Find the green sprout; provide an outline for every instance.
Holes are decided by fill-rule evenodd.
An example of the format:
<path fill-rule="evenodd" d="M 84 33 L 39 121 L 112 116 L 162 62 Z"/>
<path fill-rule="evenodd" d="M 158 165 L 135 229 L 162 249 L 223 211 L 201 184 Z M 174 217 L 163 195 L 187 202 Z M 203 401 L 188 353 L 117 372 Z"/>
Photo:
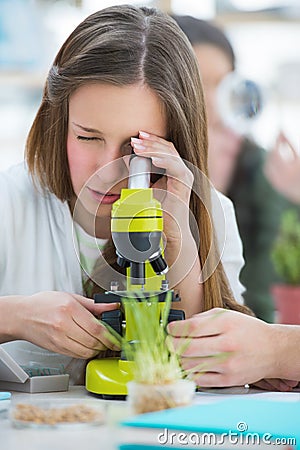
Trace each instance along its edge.
<path fill-rule="evenodd" d="M 129 340 L 125 337 L 120 335 L 108 325 L 104 323 L 111 335 L 111 339 L 114 344 L 117 342 L 124 352 L 127 360 L 134 362 L 133 369 L 133 377 L 136 382 L 146 384 L 166 384 L 174 382 L 184 378 L 193 379 L 197 371 L 197 376 L 209 369 L 208 363 L 201 363 L 188 370 L 182 370 L 180 362 L 181 356 L 187 349 L 191 343 L 193 338 L 186 338 L 182 340 L 183 343 L 176 350 L 172 344 L 172 340 L 168 338 L 167 327 L 169 314 L 171 306 L 171 293 L 168 292 L 164 303 L 159 302 L 158 296 L 154 296 L 150 298 L 143 298 L 142 293 L 138 292 L 137 294 L 122 300 L 122 306 L 126 312 L 126 318 L 130 317 L 130 324 L 133 331 L 134 339 Z M 211 358 L 226 358 L 227 356 L 223 354 L 221 355 L 212 355 Z M 189 336 L 188 323 L 186 323 L 187 328 L 182 335 Z"/>
<path fill-rule="evenodd" d="M 139 292 L 136 295 L 133 291 L 133 296 L 122 299 L 122 306 L 126 312 L 126 318 L 130 317 L 130 324 L 134 338 L 129 341 L 125 337 L 120 335 L 108 325 L 104 324 L 108 329 L 111 334 L 111 339 L 113 343 L 118 342 L 126 356 L 127 360 L 134 361 L 133 370 L 134 380 L 140 383 L 153 384 L 161 384 L 170 383 L 183 378 L 184 374 L 180 366 L 180 355 L 171 345 L 167 340 L 168 334 L 166 330 L 171 303 L 171 293 L 166 293 L 166 298 L 164 303 L 159 302 L 158 296 L 154 296 L 150 298 L 143 298 L 143 293 Z"/>

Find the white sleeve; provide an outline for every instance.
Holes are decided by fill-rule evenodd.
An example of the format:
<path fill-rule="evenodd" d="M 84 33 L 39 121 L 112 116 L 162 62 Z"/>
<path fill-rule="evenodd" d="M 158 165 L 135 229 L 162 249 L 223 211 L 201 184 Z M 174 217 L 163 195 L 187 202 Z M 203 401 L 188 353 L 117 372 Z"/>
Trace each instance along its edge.
<path fill-rule="evenodd" d="M 212 190 L 212 212 L 214 225 L 222 264 L 230 286 L 236 301 L 242 304 L 244 303 L 243 294 L 245 292 L 245 288 L 241 283 L 239 279 L 241 270 L 243 267 L 245 262 L 243 256 L 243 247 L 238 228 L 233 204 L 230 199 L 229 199 L 219 192 Z"/>

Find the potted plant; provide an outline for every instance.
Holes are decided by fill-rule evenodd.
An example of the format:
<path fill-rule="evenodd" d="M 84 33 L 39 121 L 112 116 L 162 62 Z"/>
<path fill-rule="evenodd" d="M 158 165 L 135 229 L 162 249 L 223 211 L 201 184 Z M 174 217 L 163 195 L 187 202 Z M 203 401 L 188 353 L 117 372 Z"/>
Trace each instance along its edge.
<path fill-rule="evenodd" d="M 287 210 L 282 215 L 279 233 L 275 241 L 272 249 L 271 256 L 275 270 L 282 280 L 282 284 L 277 284 L 272 287 L 272 293 L 275 305 L 278 312 L 278 322 L 286 324 L 300 324 L 300 216 L 296 210 Z"/>
<path fill-rule="evenodd" d="M 132 298 L 122 300 L 126 315 L 134 325 L 134 341 L 128 342 L 122 337 L 118 336 L 121 341 L 121 345 L 127 359 L 132 362 L 133 381 L 127 382 L 128 394 L 127 398 L 133 412 L 137 414 L 188 405 L 192 400 L 196 386 L 194 381 L 190 380 L 180 366 L 180 352 L 174 350 L 168 342 L 166 329 L 172 296 L 167 295 L 164 303 L 158 301 L 157 297 L 144 299 L 139 296 L 139 300 Z"/>

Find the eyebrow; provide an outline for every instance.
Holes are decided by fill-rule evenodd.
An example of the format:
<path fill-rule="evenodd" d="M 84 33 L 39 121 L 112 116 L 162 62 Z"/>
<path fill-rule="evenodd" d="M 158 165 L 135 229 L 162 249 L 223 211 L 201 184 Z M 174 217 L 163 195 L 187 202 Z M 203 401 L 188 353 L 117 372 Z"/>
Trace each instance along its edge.
<path fill-rule="evenodd" d="M 94 133 L 104 134 L 101 131 L 93 128 L 87 127 L 85 127 L 81 125 L 74 122 L 72 122 L 72 124 L 78 127 L 84 131 Z"/>

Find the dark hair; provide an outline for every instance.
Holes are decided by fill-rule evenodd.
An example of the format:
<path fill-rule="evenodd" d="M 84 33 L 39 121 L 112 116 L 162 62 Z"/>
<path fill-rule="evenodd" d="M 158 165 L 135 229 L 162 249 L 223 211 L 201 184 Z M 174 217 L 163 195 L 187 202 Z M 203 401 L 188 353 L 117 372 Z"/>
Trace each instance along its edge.
<path fill-rule="evenodd" d="M 207 174 L 207 128 L 205 106 L 198 66 L 192 47 L 188 39 L 171 17 L 153 8 L 120 5 L 101 10 L 87 17 L 70 35 L 60 49 L 48 74 L 41 105 L 28 136 L 26 152 L 27 163 L 31 174 L 36 176 L 43 187 L 49 190 L 64 202 L 75 197 L 71 181 L 66 150 L 68 118 L 68 106 L 70 95 L 81 86 L 90 83 L 105 83 L 121 86 L 142 83 L 150 87 L 162 102 L 166 114 L 168 139 L 173 143 L 182 158 L 205 175 Z M 195 183 L 206 199 L 205 205 L 195 193 L 191 192 L 190 209 L 196 221 L 201 238 L 199 253 L 200 264 L 204 266 L 211 247 L 215 249 L 214 254 L 217 268 L 204 283 L 204 310 L 218 306 L 247 311 L 245 307 L 237 304 L 233 298 L 216 249 L 209 215 L 207 211 L 210 207 L 210 184 L 195 174 Z M 113 267 L 116 257 L 111 240 L 103 253 L 108 255 L 106 259 Z"/>
<path fill-rule="evenodd" d="M 228 57 L 230 61 L 232 66 L 232 70 L 236 69 L 235 68 L 235 55 L 231 44 L 227 38 L 224 32 L 218 27 L 210 22 L 199 19 L 188 15 L 182 16 L 176 15 L 172 15 L 173 18 L 177 23 L 186 35 L 193 46 L 200 44 L 208 44 L 217 47 L 225 53 Z"/>

